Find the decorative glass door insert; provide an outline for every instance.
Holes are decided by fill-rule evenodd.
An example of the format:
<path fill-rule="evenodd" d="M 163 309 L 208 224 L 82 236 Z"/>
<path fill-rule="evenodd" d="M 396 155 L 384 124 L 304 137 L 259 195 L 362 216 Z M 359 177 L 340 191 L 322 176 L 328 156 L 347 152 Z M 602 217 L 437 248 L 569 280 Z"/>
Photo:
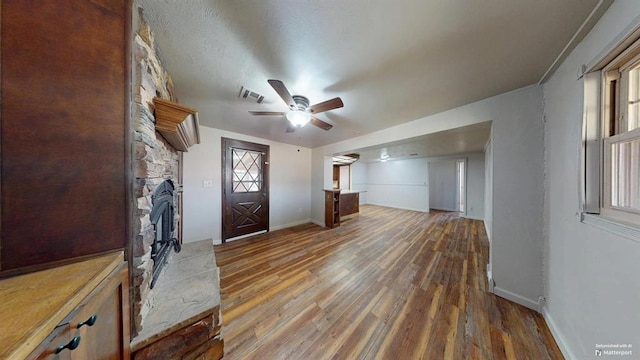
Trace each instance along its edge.
<path fill-rule="evenodd" d="M 234 148 L 232 149 L 233 155 L 232 163 L 233 175 L 233 192 L 235 193 L 258 192 L 262 190 L 263 182 L 262 175 L 263 153 L 254 151 Z"/>

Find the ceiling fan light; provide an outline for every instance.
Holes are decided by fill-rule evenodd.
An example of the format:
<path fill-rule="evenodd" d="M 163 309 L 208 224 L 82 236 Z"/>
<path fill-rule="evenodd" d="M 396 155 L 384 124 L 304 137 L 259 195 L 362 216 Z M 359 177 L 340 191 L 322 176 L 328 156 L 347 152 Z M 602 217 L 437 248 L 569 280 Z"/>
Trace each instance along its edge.
<path fill-rule="evenodd" d="M 294 110 L 287 113 L 286 117 L 290 122 L 293 126 L 295 126 L 299 128 L 304 126 L 305 125 L 309 122 L 311 118 L 310 114 L 304 111 L 300 110 Z"/>

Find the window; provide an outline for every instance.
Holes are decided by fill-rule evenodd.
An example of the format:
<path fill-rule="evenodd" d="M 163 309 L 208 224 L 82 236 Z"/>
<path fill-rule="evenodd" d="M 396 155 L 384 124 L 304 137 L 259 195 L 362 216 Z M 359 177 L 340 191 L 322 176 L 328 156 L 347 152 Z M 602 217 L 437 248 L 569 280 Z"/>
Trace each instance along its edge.
<path fill-rule="evenodd" d="M 584 195 L 582 208 L 584 212 L 599 214 L 614 221 L 640 228 L 640 40 L 632 41 L 627 37 L 623 42 L 598 62 L 584 78 L 585 93 L 583 139 L 583 159 L 584 163 L 582 180 Z M 640 29 L 635 31 L 635 40 L 640 34 Z"/>
<path fill-rule="evenodd" d="M 233 158 L 232 157 L 233 181 L 232 193 L 236 193 L 257 192 L 262 191 L 262 185 L 263 181 L 262 176 L 262 153 L 260 152 L 235 148 L 232 148 Z"/>
<path fill-rule="evenodd" d="M 602 206 L 601 213 L 609 217 L 640 224 L 640 177 L 640 130 L 638 118 L 640 86 L 640 44 L 635 43 L 606 66 L 602 72 L 604 80 L 602 117 L 603 121 L 603 157 Z"/>

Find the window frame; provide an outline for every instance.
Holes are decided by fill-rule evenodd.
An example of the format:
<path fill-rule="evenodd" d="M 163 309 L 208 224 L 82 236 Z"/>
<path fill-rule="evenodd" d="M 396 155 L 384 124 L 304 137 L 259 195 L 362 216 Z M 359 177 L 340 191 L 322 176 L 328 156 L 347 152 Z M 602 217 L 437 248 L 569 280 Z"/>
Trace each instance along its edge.
<path fill-rule="evenodd" d="M 627 32 L 610 50 L 602 52 L 592 66 L 583 65 L 582 70 L 584 97 L 580 182 L 580 220 L 614 232 L 640 242 L 640 210 L 624 207 L 612 206 L 611 195 L 611 144 L 640 138 L 640 127 L 628 131 L 627 106 L 620 103 L 626 101 L 628 89 L 627 82 L 629 70 L 640 64 L 640 25 L 633 29 Z"/>

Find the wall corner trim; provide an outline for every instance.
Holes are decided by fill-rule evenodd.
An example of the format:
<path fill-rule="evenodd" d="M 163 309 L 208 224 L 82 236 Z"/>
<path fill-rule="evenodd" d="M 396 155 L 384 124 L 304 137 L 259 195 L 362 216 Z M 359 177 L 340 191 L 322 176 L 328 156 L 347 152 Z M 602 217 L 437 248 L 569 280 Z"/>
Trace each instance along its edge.
<path fill-rule="evenodd" d="M 526 307 L 537 312 L 541 311 L 540 310 L 540 306 L 539 302 L 522 296 L 501 288 L 497 286 L 495 286 L 492 292 L 496 295 L 511 301 Z"/>
<path fill-rule="evenodd" d="M 482 221 L 484 222 L 484 217 L 468 215 L 464 215 L 460 217 L 462 217 L 468 219 Z"/>
<path fill-rule="evenodd" d="M 542 307 L 542 315 L 549 328 L 565 359 L 572 360 L 577 358 L 568 346 L 566 341 L 564 337 L 553 319 L 552 315 L 549 311 L 547 306 Z"/>

